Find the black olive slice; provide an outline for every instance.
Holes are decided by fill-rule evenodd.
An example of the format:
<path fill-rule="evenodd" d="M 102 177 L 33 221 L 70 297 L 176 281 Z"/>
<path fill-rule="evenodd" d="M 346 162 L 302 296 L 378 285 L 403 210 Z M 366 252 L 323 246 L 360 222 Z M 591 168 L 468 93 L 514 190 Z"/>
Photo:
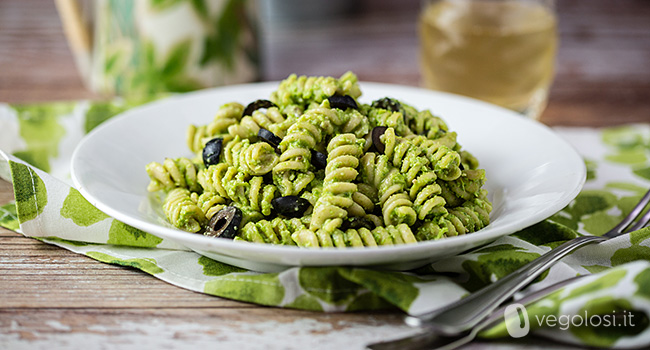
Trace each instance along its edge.
<path fill-rule="evenodd" d="M 248 104 L 245 108 L 243 112 L 242 117 L 245 116 L 251 116 L 254 111 L 258 109 L 274 107 L 277 107 L 274 103 L 268 100 L 260 99 L 257 100 Z"/>
<path fill-rule="evenodd" d="M 311 206 L 310 202 L 306 199 L 302 198 L 298 196 L 286 196 L 274 198 L 271 202 L 272 206 L 278 214 L 283 215 L 289 217 L 299 217 L 303 216 L 304 212 Z"/>
<path fill-rule="evenodd" d="M 351 96 L 347 95 L 333 95 L 328 98 L 329 103 L 331 108 L 337 108 L 342 110 L 346 110 L 347 108 L 358 109 L 358 106 L 355 100 Z"/>
<path fill-rule="evenodd" d="M 362 217 L 351 217 L 351 218 L 343 222 L 341 229 L 344 231 L 348 229 L 353 229 L 357 230 L 363 227 L 372 230 L 375 228 L 375 224 L 370 220 L 366 218 Z"/>
<path fill-rule="evenodd" d="M 211 165 L 217 164 L 219 161 L 220 154 L 222 150 L 223 140 L 222 138 L 214 138 L 206 143 L 205 147 L 203 148 L 202 155 L 203 161 L 206 167 L 208 167 Z"/>
<path fill-rule="evenodd" d="M 282 139 L 274 134 L 270 131 L 266 129 L 262 128 L 260 128 L 258 132 L 258 137 L 259 137 L 263 140 L 271 145 L 275 148 L 277 149 L 277 148 L 282 140 Z"/>
<path fill-rule="evenodd" d="M 385 150 L 385 146 L 380 139 L 380 137 L 384 134 L 387 129 L 387 127 L 383 126 L 378 126 L 372 129 L 372 138 L 373 144 L 379 153 L 383 154 Z"/>
<path fill-rule="evenodd" d="M 213 216 L 209 222 L 204 235 L 212 237 L 227 238 L 232 239 L 236 234 L 242 219 L 242 213 L 240 209 L 232 206 L 228 206 Z"/>
<path fill-rule="evenodd" d="M 323 153 L 316 151 L 312 149 L 311 152 L 311 164 L 315 166 L 318 169 L 325 169 L 327 165 L 327 155 L 323 154 Z"/>
<path fill-rule="evenodd" d="M 371 106 L 375 108 L 380 108 L 395 112 L 400 112 L 401 110 L 401 104 L 398 100 L 387 97 L 384 97 L 384 98 L 376 100 L 372 102 Z"/>

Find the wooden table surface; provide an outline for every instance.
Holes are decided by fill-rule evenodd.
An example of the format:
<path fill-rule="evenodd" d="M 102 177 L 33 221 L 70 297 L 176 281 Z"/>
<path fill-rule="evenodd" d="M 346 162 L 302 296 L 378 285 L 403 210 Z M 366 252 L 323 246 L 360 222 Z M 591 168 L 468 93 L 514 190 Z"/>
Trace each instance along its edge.
<path fill-rule="evenodd" d="M 106 349 L 159 349 L 207 346 L 220 348 L 361 349 L 366 342 L 407 334 L 410 330 L 402 324 L 402 315 L 396 312 L 320 313 L 262 307 L 213 297 L 177 288 L 139 271 L 105 264 L 0 228 L 0 349 L 53 349 L 87 347 Z M 646 0 L 558 0 L 561 44 L 557 62 L 557 74 L 551 91 L 549 104 L 540 121 L 549 125 L 601 126 L 650 121 L 650 3 Z M 415 23 L 420 1 L 381 1 L 359 0 L 358 11 L 348 17 L 288 23 L 268 27 L 264 34 L 264 80 L 279 80 L 291 73 L 314 75 L 337 75 L 351 69 L 363 80 L 419 86 L 418 45 Z M 44 0 L 0 0 L 0 102 L 32 102 L 94 98 L 98 97 L 85 89 L 73 63 L 53 2 Z M 465 349 L 520 348 L 522 343 L 503 342 L 495 343 L 482 342 L 469 345 Z M 11 185 L 0 180 L 0 205 L 12 199 Z M 550 344 L 536 340 L 529 348 L 549 348 Z"/>

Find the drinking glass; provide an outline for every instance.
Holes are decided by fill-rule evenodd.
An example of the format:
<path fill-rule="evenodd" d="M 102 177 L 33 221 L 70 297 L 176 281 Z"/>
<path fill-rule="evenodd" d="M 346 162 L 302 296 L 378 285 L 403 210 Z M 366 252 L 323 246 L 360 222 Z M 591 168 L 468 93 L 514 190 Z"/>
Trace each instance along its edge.
<path fill-rule="evenodd" d="M 421 46 L 420 59 L 423 83 L 426 88 L 459 94 L 479 99 L 511 109 L 533 119 L 538 119 L 547 102 L 548 92 L 554 76 L 554 66 L 558 42 L 557 33 L 557 20 L 554 0 L 431 0 L 424 3 L 419 20 L 419 30 Z"/>

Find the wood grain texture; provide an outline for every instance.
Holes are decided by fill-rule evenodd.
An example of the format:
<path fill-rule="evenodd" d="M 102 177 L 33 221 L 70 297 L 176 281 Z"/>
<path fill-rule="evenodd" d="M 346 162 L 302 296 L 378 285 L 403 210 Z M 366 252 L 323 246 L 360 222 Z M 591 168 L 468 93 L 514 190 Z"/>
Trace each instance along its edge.
<path fill-rule="evenodd" d="M 202 346 L 246 349 L 271 348 L 294 349 L 360 349 L 365 342 L 403 335 L 411 331 L 402 324 L 402 316 L 399 312 L 329 314 L 269 308 L 213 297 L 175 287 L 134 269 L 105 264 L 0 228 L 0 349 L 68 349 L 82 347 L 109 349 L 170 349 Z M 560 39 L 556 76 L 542 122 L 551 125 L 601 126 L 635 122 L 650 122 L 650 2 L 645 0 L 558 0 Z M 291 73 L 315 75 L 337 75 L 352 69 L 362 80 L 418 86 L 420 77 L 418 65 L 418 38 L 415 24 L 421 1 L 359 0 L 356 12 L 342 17 L 266 25 L 262 33 L 264 60 L 263 80 L 279 80 Z M 0 0 L 0 102 L 18 103 L 101 98 L 85 88 L 77 71 L 53 2 L 46 0 Z M 464 349 L 563 349 L 567 347 L 540 340 L 524 344 L 516 342 L 478 342 Z M 0 179 L 0 205 L 12 199 L 11 186 Z"/>

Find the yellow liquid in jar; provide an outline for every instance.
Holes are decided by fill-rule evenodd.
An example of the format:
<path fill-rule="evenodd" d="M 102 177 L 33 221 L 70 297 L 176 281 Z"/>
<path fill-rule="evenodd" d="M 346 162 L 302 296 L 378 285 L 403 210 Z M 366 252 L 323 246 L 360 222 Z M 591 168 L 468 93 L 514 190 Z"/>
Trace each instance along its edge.
<path fill-rule="evenodd" d="M 547 91 L 552 81 L 557 43 L 557 22 L 551 10 L 539 4 L 525 1 L 471 1 L 443 0 L 427 5 L 420 18 L 421 58 L 424 85 L 428 88 L 460 94 L 476 98 L 528 114 L 532 108 L 543 109 L 546 102 Z"/>

